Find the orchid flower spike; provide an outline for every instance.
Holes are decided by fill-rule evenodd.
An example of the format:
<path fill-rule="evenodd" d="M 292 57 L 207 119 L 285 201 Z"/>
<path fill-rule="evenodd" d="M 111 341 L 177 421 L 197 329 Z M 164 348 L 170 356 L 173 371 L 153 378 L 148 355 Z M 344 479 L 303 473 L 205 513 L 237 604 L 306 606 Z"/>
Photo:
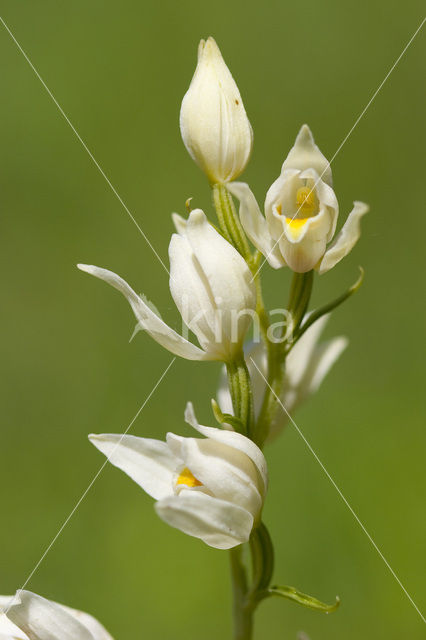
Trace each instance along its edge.
<path fill-rule="evenodd" d="M 253 316 L 256 303 L 255 287 L 251 273 L 245 261 L 235 248 L 224 239 L 208 221 L 203 211 L 197 209 L 192 211 L 187 221 L 175 214 L 174 218 L 178 233 L 173 235 L 169 246 L 170 268 L 170 288 L 172 296 L 186 326 L 197 336 L 201 348 L 195 345 L 169 327 L 145 300 L 141 297 L 120 277 L 111 271 L 90 265 L 79 264 L 78 268 L 105 281 L 121 292 L 128 300 L 141 328 L 147 331 L 154 340 L 176 355 L 191 360 L 209 360 L 230 361 L 241 351 L 244 338 Z"/>
<path fill-rule="evenodd" d="M 209 37 L 207 41 L 201 40 L 198 51 L 198 63 L 189 88 L 183 99 L 180 114 L 180 125 L 183 141 L 190 155 L 205 173 L 212 184 L 229 182 L 238 177 L 244 170 L 251 154 L 253 139 L 252 129 L 246 114 L 238 88 L 213 38 Z"/>
<path fill-rule="evenodd" d="M 228 549 L 248 541 L 253 527 L 259 524 L 268 481 L 266 461 L 260 449 L 248 438 L 238 433 L 201 425 L 197 422 L 192 405 L 188 403 L 185 414 L 186 421 L 206 438 L 181 437 L 171 433 L 167 434 L 166 442 L 127 435 L 106 434 L 89 436 L 90 441 L 107 456 L 109 461 L 128 475 L 151 496 L 156 500 L 155 509 L 162 520 L 189 535 L 199 538 L 210 546 L 220 549 Z"/>
<path fill-rule="evenodd" d="M 332 187 L 332 177 L 330 165 L 316 144 L 308 125 L 303 125 L 297 137 L 294 145 L 283 164 L 281 174 L 267 192 L 265 203 L 265 218 L 261 213 L 255 198 L 248 185 L 244 183 L 236 183 L 229 185 L 229 189 L 240 201 L 240 214 L 241 222 L 248 236 L 256 247 L 261 251 L 273 268 L 288 266 L 294 271 L 302 273 L 315 269 L 320 274 L 327 272 L 352 250 L 360 236 L 360 221 L 370 208 L 365 204 L 356 200 L 353 208 L 341 230 L 330 245 L 326 248 L 335 235 L 338 215 L 338 202 Z"/>
<path fill-rule="evenodd" d="M 99 622 L 89 614 L 75 610 L 44 598 L 28 591 L 20 590 L 13 596 L 0 596 L 0 640 L 113 640 L 113 638 Z"/>
<path fill-rule="evenodd" d="M 280 433 L 286 425 L 297 408 L 319 389 L 321 383 L 347 346 L 348 342 L 347 338 L 343 336 L 335 337 L 329 340 L 320 342 L 321 335 L 329 319 L 330 313 L 315 322 L 301 337 L 287 356 L 283 388 L 280 400 L 287 411 L 278 406 L 274 417 L 271 423 L 267 441 L 271 441 Z M 263 343 L 252 343 L 247 348 L 246 359 L 252 383 L 255 416 L 259 415 L 266 387 L 267 371 L 267 354 Z M 226 369 L 221 372 L 217 396 L 218 403 L 223 413 L 233 414 L 232 402 L 227 382 Z"/>

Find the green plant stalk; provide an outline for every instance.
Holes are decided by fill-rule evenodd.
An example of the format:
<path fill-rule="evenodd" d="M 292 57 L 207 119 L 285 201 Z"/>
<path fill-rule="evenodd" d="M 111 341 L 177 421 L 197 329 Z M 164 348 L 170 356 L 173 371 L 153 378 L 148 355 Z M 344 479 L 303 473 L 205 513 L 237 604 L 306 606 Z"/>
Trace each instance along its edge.
<path fill-rule="evenodd" d="M 233 640 L 251 640 L 253 632 L 253 619 L 254 607 L 247 602 L 247 597 L 248 585 L 247 574 L 242 557 L 242 547 L 241 545 L 230 550 L 230 562 L 233 597 Z"/>
<path fill-rule="evenodd" d="M 213 185 L 213 199 L 220 227 L 222 232 L 226 238 L 239 252 L 249 263 L 252 257 L 248 242 L 237 213 L 231 195 L 227 189 L 226 184 L 217 184 Z"/>
<path fill-rule="evenodd" d="M 253 618 L 256 607 L 260 601 L 259 594 L 269 587 L 273 569 L 273 548 L 269 534 L 262 522 L 253 529 L 249 542 L 252 565 L 252 579 L 249 585 L 248 573 L 243 561 L 241 545 L 230 550 L 230 558 L 233 599 L 234 640 L 251 640 L 253 633 Z M 234 206 L 233 200 L 225 185 L 216 183 L 213 187 L 213 199 L 221 231 L 226 239 L 231 242 L 247 262 L 255 280 L 257 295 L 256 309 L 261 331 L 268 353 L 270 376 L 273 386 L 280 391 L 283 378 L 281 362 L 285 358 L 281 353 L 281 345 L 274 344 L 268 337 L 270 322 L 263 300 L 260 278 L 257 273 L 260 256 L 259 251 L 252 255 L 247 239 Z M 265 417 L 262 430 L 255 429 L 255 421 L 251 381 L 242 348 L 240 353 L 226 365 L 234 415 L 241 421 L 247 436 L 261 446 L 266 438 L 269 427 L 270 411 Z"/>
<path fill-rule="evenodd" d="M 250 375 L 245 360 L 242 350 L 237 357 L 226 364 L 227 369 L 228 381 L 235 416 L 240 419 L 242 423 L 245 427 L 246 435 L 251 438 L 253 434 L 254 420 L 254 409 Z"/>
<path fill-rule="evenodd" d="M 297 332 L 303 319 L 308 307 L 312 291 L 313 281 L 313 270 L 305 273 L 294 273 L 291 285 L 288 307 L 288 311 L 291 315 L 292 327 L 291 327 L 293 336 Z"/>
<path fill-rule="evenodd" d="M 242 545 L 231 550 L 231 570 L 233 594 L 233 604 L 234 640 L 252 640 L 254 624 L 254 611 L 263 598 L 263 594 L 269 588 L 272 577 L 274 562 L 273 546 L 266 526 L 262 522 L 254 528 L 249 541 L 252 561 L 252 579 L 250 585 L 248 580 L 247 573 L 242 557 Z"/>

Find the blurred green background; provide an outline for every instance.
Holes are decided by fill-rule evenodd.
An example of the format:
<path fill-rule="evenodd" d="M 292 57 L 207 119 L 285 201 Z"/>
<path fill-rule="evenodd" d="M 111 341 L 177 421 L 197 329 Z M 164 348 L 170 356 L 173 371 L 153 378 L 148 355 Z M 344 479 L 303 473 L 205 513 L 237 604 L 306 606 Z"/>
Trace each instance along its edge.
<path fill-rule="evenodd" d="M 114 269 L 155 302 L 166 318 L 179 328 L 179 319 L 168 291 L 167 275 L 65 121 L 5 29 L 0 26 L 1 88 L 0 114 L 1 280 L 2 301 L 0 355 L 2 525 L 0 529 L 0 594 L 20 587 L 104 460 L 85 438 L 89 432 L 123 432 L 170 361 L 170 355 L 143 334 L 127 343 L 135 323 L 126 302 L 105 285 L 77 271 L 76 262 L 88 262 Z M 245 176 L 261 202 L 303 122 L 309 123 L 323 152 L 330 158 L 421 21 L 423 3 L 372 0 L 368 3 L 307 0 L 302 3 L 271 1 L 178 2 L 2 0 L 2 16 L 165 262 L 173 209 L 183 213 L 186 197 L 212 214 L 208 185 L 183 148 L 178 127 L 179 104 L 194 72 L 198 39 L 214 35 L 237 81 L 255 133 L 255 150 Z M 343 220 L 355 198 L 372 204 L 358 248 L 329 275 L 316 279 L 314 302 L 327 301 L 356 280 L 358 263 L 367 271 L 361 292 L 335 313 L 326 334 L 348 334 L 350 346 L 311 402 L 297 413 L 296 421 L 420 608 L 425 611 L 426 531 L 424 341 L 425 198 L 424 175 L 425 125 L 424 62 L 425 32 L 417 37 L 332 165 Z M 151 500 L 117 469 L 107 466 L 29 583 L 29 589 L 97 615 L 118 640 L 139 638 L 205 640 L 230 637 L 228 556 L 165 526 L 154 514 Z M 277 548 L 276 579 L 331 602 L 338 593 L 343 603 L 337 614 L 326 616 L 284 601 L 268 601 L 258 610 L 256 638 L 295 639 L 301 629 L 313 640 L 424 638 L 425 625 L 294 429 L 290 428 L 267 452 L 272 482 L 264 514 Z M 210 421 L 209 399 L 214 393 L 219 365 L 176 361 L 134 424 L 130 433 L 160 438 L 169 430 L 189 435 L 183 420 L 183 405 L 192 398 L 202 419 Z M 286 299 L 290 273 L 263 269 L 268 301 L 275 307 Z"/>

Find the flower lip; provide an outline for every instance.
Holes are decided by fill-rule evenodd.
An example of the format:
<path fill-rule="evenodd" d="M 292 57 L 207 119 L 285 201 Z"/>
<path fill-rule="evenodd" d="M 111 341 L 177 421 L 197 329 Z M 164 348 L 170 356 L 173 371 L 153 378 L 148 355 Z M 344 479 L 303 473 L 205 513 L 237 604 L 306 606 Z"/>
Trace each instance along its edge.
<path fill-rule="evenodd" d="M 183 485 L 190 488 L 198 487 L 203 486 L 201 482 L 196 478 L 188 467 L 184 467 L 180 472 L 178 477 L 175 483 L 176 487 Z"/>
<path fill-rule="evenodd" d="M 276 181 L 268 193 L 266 204 L 270 219 L 280 222 L 275 232 L 278 242 L 284 237 L 292 244 L 299 243 L 310 233 L 325 235 L 327 243 L 334 234 L 338 212 L 338 202 L 332 188 L 322 181 L 314 169 L 299 170 L 287 169 Z M 307 201 L 309 210 L 306 215 L 303 204 Z"/>

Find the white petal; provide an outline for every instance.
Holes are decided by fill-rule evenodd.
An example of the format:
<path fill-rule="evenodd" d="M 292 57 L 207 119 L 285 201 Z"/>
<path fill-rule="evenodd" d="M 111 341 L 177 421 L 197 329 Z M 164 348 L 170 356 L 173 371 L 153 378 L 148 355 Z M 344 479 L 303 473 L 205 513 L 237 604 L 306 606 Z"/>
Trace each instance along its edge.
<path fill-rule="evenodd" d="M 218 359 L 221 359 L 221 341 L 216 339 L 216 324 L 219 320 L 210 286 L 206 280 L 186 235 L 173 234 L 169 246 L 170 268 L 170 290 L 175 303 L 185 323 L 196 336 L 200 344 L 206 352 L 217 355 Z"/>
<path fill-rule="evenodd" d="M 259 492 L 259 475 L 252 461 L 246 454 L 235 448 L 210 439 L 184 438 L 181 451 L 185 466 L 190 469 L 192 473 L 206 488 L 215 497 L 236 504 L 250 512 L 256 520 L 262 509 L 263 500 Z"/>
<path fill-rule="evenodd" d="M 219 378 L 217 393 L 217 401 L 220 408 L 222 412 L 233 415 L 233 406 L 231 397 L 229 389 L 226 366 L 224 365 L 221 370 Z"/>
<path fill-rule="evenodd" d="M 289 153 L 282 167 L 282 171 L 289 169 L 297 169 L 304 170 L 310 168 L 314 168 L 323 181 L 330 185 L 332 184 L 332 174 L 330 166 L 327 160 L 315 143 L 312 133 L 308 125 L 304 124 L 301 128 L 296 138 L 295 144 Z"/>
<path fill-rule="evenodd" d="M 105 455 L 112 464 L 122 470 L 155 499 L 161 499 L 173 493 L 173 477 L 179 462 L 171 452 L 166 443 L 158 440 L 138 437 L 129 435 L 109 434 L 93 435 L 89 435 L 89 440 Z"/>
<path fill-rule="evenodd" d="M 180 235 L 184 235 L 185 233 L 186 228 L 187 220 L 180 215 L 176 213 L 172 213 L 172 220 L 176 230 Z"/>
<path fill-rule="evenodd" d="M 354 207 L 347 219 L 341 230 L 326 252 L 319 266 L 318 270 L 319 274 L 323 274 L 332 268 L 343 258 L 350 252 L 358 240 L 361 234 L 360 225 L 361 218 L 369 211 L 369 206 L 361 202 L 354 202 Z"/>
<path fill-rule="evenodd" d="M 108 270 L 91 265 L 80 264 L 77 265 L 79 269 L 105 281 L 123 294 L 130 304 L 136 317 L 143 329 L 147 331 L 151 337 L 164 347 L 176 355 L 191 360 L 208 360 L 212 358 L 199 348 L 178 334 L 165 323 L 135 292 L 120 276 Z"/>
<path fill-rule="evenodd" d="M 21 630 L 11 621 L 7 617 L 5 614 L 0 614 L 0 640 L 30 640 L 28 636 Z"/>
<path fill-rule="evenodd" d="M 108 632 L 102 624 L 95 618 L 91 615 L 85 612 L 68 607 L 64 605 L 61 605 L 64 610 L 71 615 L 80 622 L 91 632 L 93 640 L 113 640 L 112 636 Z"/>
<path fill-rule="evenodd" d="M 348 345 L 348 338 L 341 336 L 339 336 L 323 343 L 318 346 L 310 363 L 309 372 L 309 376 L 310 380 L 307 392 L 311 394 L 317 391 L 326 375 Z"/>
<path fill-rule="evenodd" d="M 287 357 L 286 364 L 286 377 L 290 386 L 295 387 L 299 385 L 308 367 L 321 335 L 324 330 L 326 325 L 330 318 L 331 314 L 326 314 L 320 318 L 305 332 L 292 349 Z M 304 322 L 309 317 L 309 313 L 304 317 Z"/>
<path fill-rule="evenodd" d="M 190 86 L 182 101 L 180 116 L 180 124 L 182 137 L 188 152 L 213 183 L 232 181 L 244 170 L 251 153 L 253 137 L 252 130 L 244 108 L 238 88 L 222 57 L 219 49 L 212 37 L 205 42 L 201 41 L 199 48 L 198 64 Z"/>
<path fill-rule="evenodd" d="M 326 238 L 325 233 L 319 237 L 313 237 L 315 230 L 311 233 L 307 233 L 301 241 L 296 243 L 289 239 L 289 233 L 285 230 L 279 242 L 280 249 L 288 266 L 295 272 L 301 273 L 305 273 L 313 269 L 324 254 L 326 247 Z"/>
<path fill-rule="evenodd" d="M 208 221 L 204 213 L 200 210 L 195 210 L 190 213 L 186 229 L 186 234 L 189 242 L 211 292 L 212 299 L 219 313 L 223 345 L 230 358 L 238 350 L 252 319 L 250 312 L 254 312 L 256 304 L 256 292 L 251 272 L 245 261 L 236 249 L 221 236 Z"/>
<path fill-rule="evenodd" d="M 19 598 L 20 602 L 12 605 L 8 613 L 8 617 L 21 629 L 25 631 L 32 640 L 94 640 L 95 637 L 83 623 L 79 621 L 72 615 L 61 605 L 43 598 L 37 595 L 27 591 L 19 591 Z"/>
<path fill-rule="evenodd" d="M 185 411 L 185 421 L 203 435 L 214 440 L 235 448 L 244 453 L 250 458 L 256 467 L 259 473 L 261 481 L 260 493 L 265 496 L 268 483 L 268 476 L 266 460 L 262 452 L 253 441 L 239 433 L 201 425 L 199 424 L 195 415 L 192 403 L 188 402 Z"/>
<path fill-rule="evenodd" d="M 160 501 L 155 504 L 155 508 L 160 518 L 168 524 L 182 531 L 187 534 L 201 539 L 210 546 L 220 549 L 228 549 L 248 541 L 253 525 L 253 516 L 246 510 L 234 504 L 210 496 L 204 493 L 187 490 L 182 490 L 180 494 Z"/>
<path fill-rule="evenodd" d="M 242 225 L 247 235 L 253 244 L 267 259 L 269 263 L 273 268 L 277 269 L 286 265 L 279 250 L 278 244 L 271 236 L 268 228 L 268 224 L 264 216 L 262 215 L 254 195 L 246 183 L 235 182 L 228 185 L 228 189 L 240 202 L 239 214 Z"/>

